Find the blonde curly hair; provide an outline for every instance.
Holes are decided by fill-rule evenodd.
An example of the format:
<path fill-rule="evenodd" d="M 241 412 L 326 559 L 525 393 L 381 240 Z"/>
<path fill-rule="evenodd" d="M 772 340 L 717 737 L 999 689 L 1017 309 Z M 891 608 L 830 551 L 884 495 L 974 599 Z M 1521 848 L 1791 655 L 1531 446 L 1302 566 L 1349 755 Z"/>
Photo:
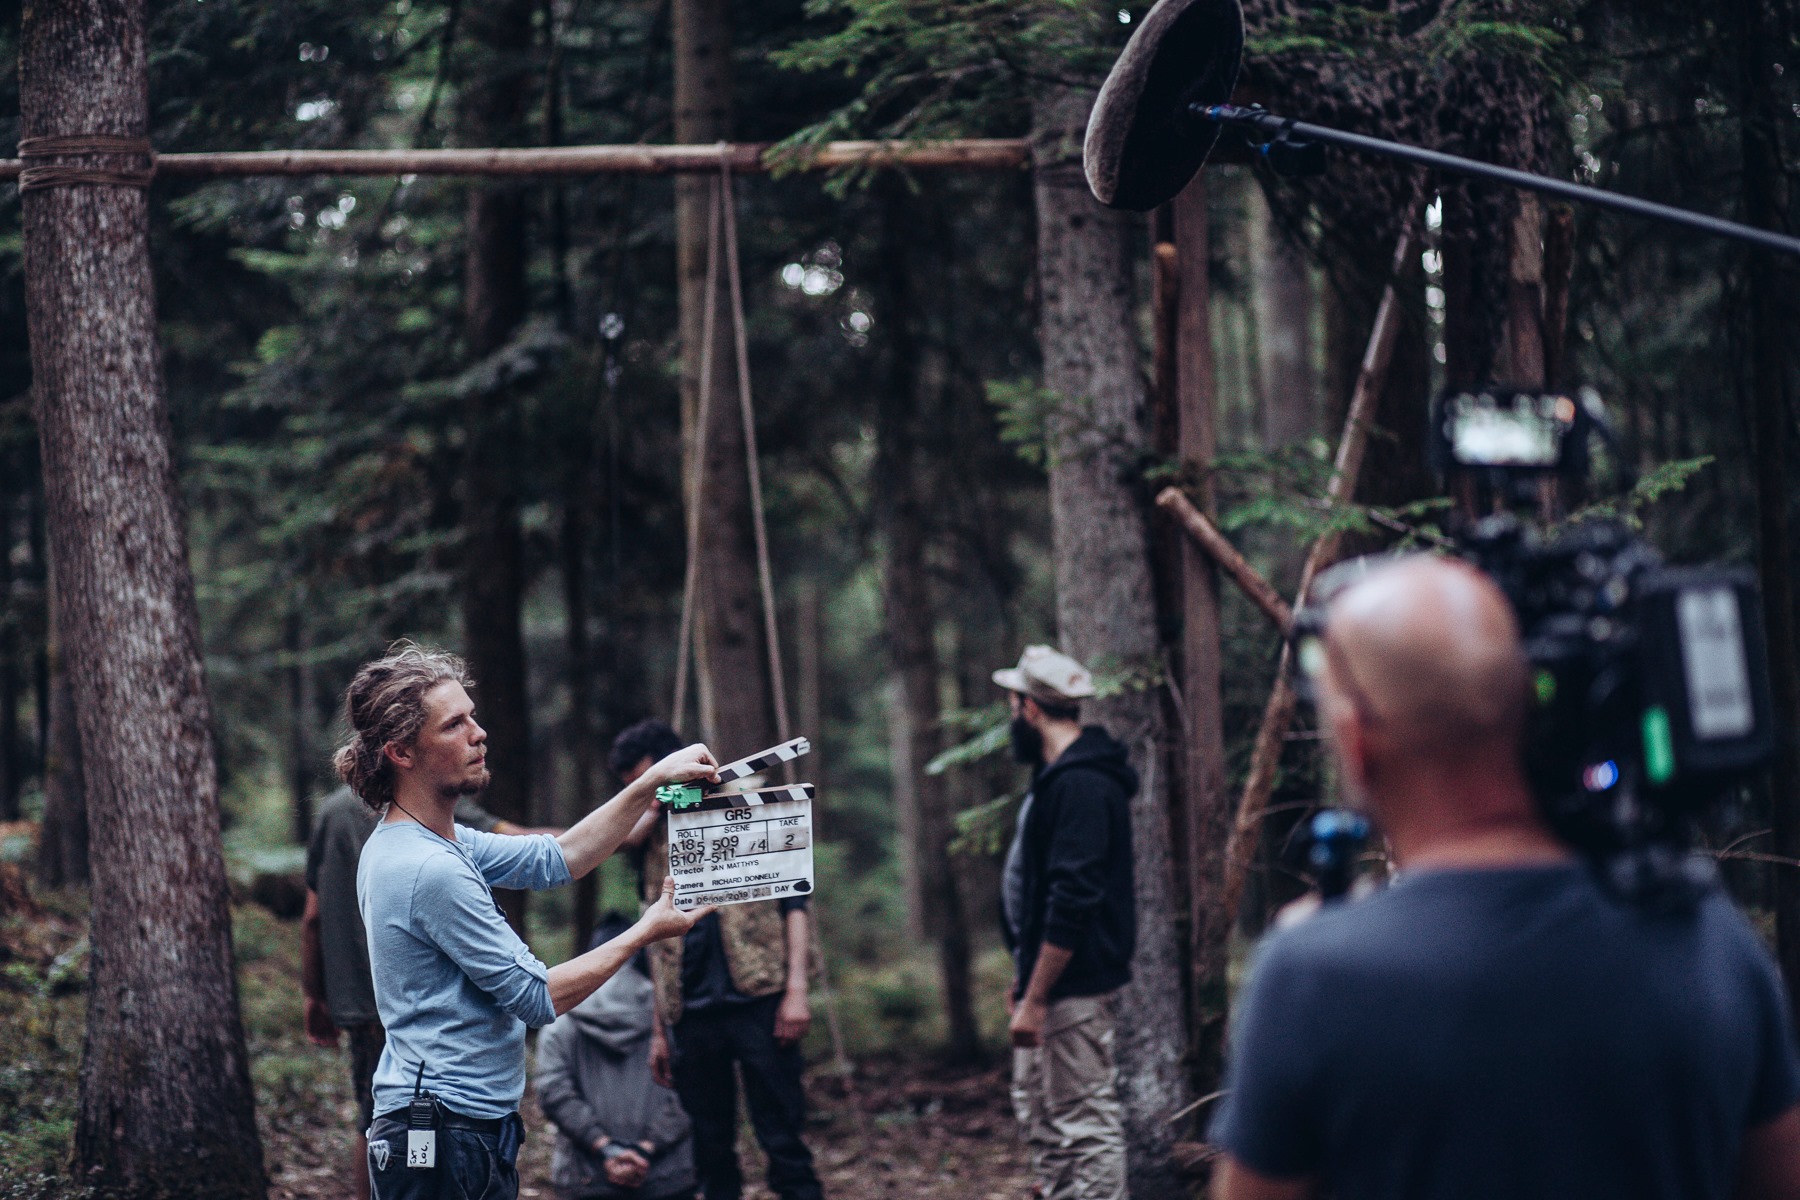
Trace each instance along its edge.
<path fill-rule="evenodd" d="M 439 683 L 450 681 L 471 689 L 474 685 L 463 660 L 453 654 L 426 648 L 404 639 L 391 645 L 383 657 L 362 665 L 344 693 L 343 718 L 350 734 L 332 755 L 335 772 L 368 807 L 378 812 L 394 799 L 395 784 L 392 765 L 383 751 L 391 744 L 408 745 L 417 736 L 425 720 L 424 694 Z"/>

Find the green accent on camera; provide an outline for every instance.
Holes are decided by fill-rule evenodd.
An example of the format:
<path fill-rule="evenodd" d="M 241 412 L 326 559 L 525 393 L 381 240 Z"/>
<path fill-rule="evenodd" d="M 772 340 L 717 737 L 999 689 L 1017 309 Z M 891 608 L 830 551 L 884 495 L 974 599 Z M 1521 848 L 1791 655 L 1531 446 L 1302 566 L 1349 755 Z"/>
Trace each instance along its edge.
<path fill-rule="evenodd" d="M 1546 669 L 1540 669 L 1535 674 L 1533 682 L 1535 696 L 1539 707 L 1548 707 L 1554 700 L 1557 690 L 1557 683 L 1554 674 Z"/>
<path fill-rule="evenodd" d="M 656 798 L 670 808 L 677 810 L 697 806 L 702 802 L 703 792 L 699 786 L 688 784 L 674 784 L 661 786 L 656 791 Z"/>
<path fill-rule="evenodd" d="M 1671 726 L 1667 710 L 1658 704 L 1649 708 L 1643 713 L 1642 724 L 1646 777 L 1651 784 L 1660 786 L 1672 779 L 1675 769 L 1675 759 Z"/>

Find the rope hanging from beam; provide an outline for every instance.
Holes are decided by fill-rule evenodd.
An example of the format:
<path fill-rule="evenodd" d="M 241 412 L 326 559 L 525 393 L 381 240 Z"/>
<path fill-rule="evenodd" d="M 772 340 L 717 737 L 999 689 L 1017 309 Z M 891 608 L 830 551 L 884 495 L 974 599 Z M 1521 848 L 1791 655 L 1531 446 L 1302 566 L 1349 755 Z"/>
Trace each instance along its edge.
<path fill-rule="evenodd" d="M 148 139 L 89 133 L 65 135 L 46 135 L 20 139 L 18 146 L 20 168 L 16 172 L 20 192 L 56 187 L 96 186 L 147 187 L 156 175 L 156 156 Z M 36 165 L 36 160 L 65 158 L 91 155 L 107 155 L 144 159 L 147 165 L 135 168 L 100 167 L 81 163 L 63 163 Z"/>
<path fill-rule="evenodd" d="M 670 722 L 679 728 L 685 713 L 700 559 L 700 503 L 704 494 L 706 439 L 714 365 L 713 348 L 722 258 L 730 299 L 740 415 L 742 421 L 765 638 L 778 736 L 785 743 L 792 733 L 785 683 L 755 426 L 732 177 L 733 161 L 727 145 L 721 142 L 709 207 L 707 288 L 700 375 L 700 393 L 696 407 L 695 466 L 688 492 L 687 559 L 678 634 L 677 669 Z M 857 1094 L 854 1064 L 848 1055 L 820 934 L 818 905 L 815 897 L 810 925 L 810 957 L 819 977 L 821 997 L 838 1072 L 857 1123 L 861 1155 L 867 1158 L 872 1144 L 867 1115 Z M 792 783 L 792 763 L 785 766 L 786 778 Z"/>

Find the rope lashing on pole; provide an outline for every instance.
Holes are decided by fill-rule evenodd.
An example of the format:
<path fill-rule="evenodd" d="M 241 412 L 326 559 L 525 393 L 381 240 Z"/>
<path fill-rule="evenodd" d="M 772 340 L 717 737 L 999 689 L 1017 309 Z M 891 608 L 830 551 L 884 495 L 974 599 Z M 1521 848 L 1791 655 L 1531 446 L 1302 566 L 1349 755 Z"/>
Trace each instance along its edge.
<path fill-rule="evenodd" d="M 21 139 L 18 145 L 19 167 L 16 173 L 20 193 L 46 188 L 88 186 L 148 187 L 156 175 L 157 159 L 149 139 L 90 133 L 65 135 L 46 135 Z M 85 157 L 96 155 L 144 159 L 147 165 L 128 168 L 95 166 L 86 163 L 62 162 L 40 164 L 41 160 Z"/>

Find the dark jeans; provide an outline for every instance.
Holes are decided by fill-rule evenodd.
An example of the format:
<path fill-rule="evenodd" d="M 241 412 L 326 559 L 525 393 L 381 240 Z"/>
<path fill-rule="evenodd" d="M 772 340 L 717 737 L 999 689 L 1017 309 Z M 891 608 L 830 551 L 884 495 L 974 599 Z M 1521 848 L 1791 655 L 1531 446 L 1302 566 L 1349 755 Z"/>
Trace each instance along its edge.
<path fill-rule="evenodd" d="M 741 1176 L 735 1150 L 737 1124 L 735 1063 L 741 1068 L 749 1114 L 755 1134 L 768 1159 L 768 1185 L 783 1200 L 822 1200 L 823 1193 L 801 1134 L 805 1111 L 801 1055 L 797 1046 L 782 1047 L 773 1034 L 779 994 L 743 1003 L 727 1004 L 685 1015 L 673 1028 L 673 1069 L 676 1089 L 692 1123 L 696 1170 L 706 1200 L 740 1200 Z"/>
<path fill-rule="evenodd" d="M 426 1170 L 406 1166 L 408 1132 L 404 1121 L 386 1117 L 377 1118 L 368 1130 L 371 1195 L 378 1200 L 516 1200 L 520 1186 L 516 1163 L 524 1129 L 517 1113 L 507 1116 L 500 1132 L 492 1134 L 459 1129 L 438 1129 L 436 1139 L 436 1165 Z"/>

